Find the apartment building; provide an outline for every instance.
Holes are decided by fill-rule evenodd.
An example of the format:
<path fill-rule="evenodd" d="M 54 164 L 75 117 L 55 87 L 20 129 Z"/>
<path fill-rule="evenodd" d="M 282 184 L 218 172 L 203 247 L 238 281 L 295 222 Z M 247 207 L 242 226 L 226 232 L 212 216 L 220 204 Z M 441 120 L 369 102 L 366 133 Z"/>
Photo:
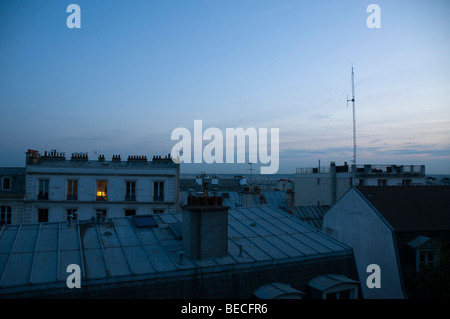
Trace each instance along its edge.
<path fill-rule="evenodd" d="M 414 186 L 425 185 L 425 165 L 376 165 L 370 164 L 351 166 L 346 163 L 341 166 L 337 166 L 335 162 L 331 162 L 329 167 L 297 168 L 294 178 L 295 188 L 295 206 L 331 206 L 338 200 L 353 186 L 376 186 L 380 187 L 395 186 Z"/>
<path fill-rule="evenodd" d="M 120 155 L 114 155 L 111 160 L 106 160 L 102 154 L 95 160 L 90 160 L 87 153 L 73 153 L 70 159 L 66 159 L 65 154 L 54 151 L 46 152 L 42 155 L 37 150 L 28 150 L 26 154 L 24 210 L 20 223 L 55 222 L 70 220 L 104 219 L 108 217 L 118 217 L 138 215 L 172 213 L 178 211 L 179 199 L 179 164 L 174 163 L 169 155 L 164 157 L 156 156 L 150 161 L 144 156 L 128 156 L 127 160 L 122 160 Z"/>

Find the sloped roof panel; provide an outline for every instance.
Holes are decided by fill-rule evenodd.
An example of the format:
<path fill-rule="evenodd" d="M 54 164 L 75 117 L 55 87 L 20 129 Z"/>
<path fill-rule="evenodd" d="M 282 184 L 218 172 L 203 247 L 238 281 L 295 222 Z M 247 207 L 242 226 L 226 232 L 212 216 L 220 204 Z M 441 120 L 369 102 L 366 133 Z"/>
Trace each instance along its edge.
<path fill-rule="evenodd" d="M 424 231 L 450 231 L 450 187 L 446 186 L 426 186 L 392 187 L 371 187 L 356 187 L 357 190 L 383 217 L 395 231 L 405 232 Z"/>
<path fill-rule="evenodd" d="M 109 219 L 99 224 L 88 221 L 73 222 L 69 227 L 67 222 L 20 225 L 4 225 L 0 231 L 0 293 L 9 287 L 22 286 L 25 291 L 34 287 L 27 284 L 42 285 L 59 283 L 60 287 L 65 287 L 68 274 L 65 269 L 71 264 L 81 265 L 83 279 L 94 280 L 134 280 L 134 275 L 151 276 L 177 276 L 179 271 L 188 271 L 201 268 L 222 271 L 223 267 L 252 267 L 258 263 L 275 262 L 289 262 L 294 259 L 317 258 L 353 253 L 351 249 L 281 210 L 271 206 L 229 209 L 228 240 L 228 254 L 222 257 L 202 260 L 193 259 L 186 255 L 180 255 L 183 245 L 182 241 L 169 225 L 181 227 L 182 213 L 154 217 L 159 226 L 137 228 L 130 217 Z"/>
<path fill-rule="evenodd" d="M 36 253 L 33 264 L 34 268 L 30 280 L 33 283 L 40 283 L 55 282 L 57 279 L 58 270 L 58 266 L 57 262 L 58 260 L 58 256 L 56 251 L 40 251 Z"/>

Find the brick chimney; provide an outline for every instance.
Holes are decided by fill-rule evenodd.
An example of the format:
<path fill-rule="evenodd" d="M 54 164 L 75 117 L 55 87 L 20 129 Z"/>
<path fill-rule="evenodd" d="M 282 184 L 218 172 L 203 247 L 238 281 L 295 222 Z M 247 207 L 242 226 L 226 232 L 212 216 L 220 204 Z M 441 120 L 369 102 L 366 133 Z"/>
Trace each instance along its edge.
<path fill-rule="evenodd" d="M 34 165 L 39 164 L 40 160 L 40 156 L 41 157 L 38 151 L 37 150 L 29 149 L 28 149 L 26 153 L 26 165 Z"/>
<path fill-rule="evenodd" d="M 220 257 L 225 256 L 228 252 L 228 211 L 229 207 L 223 205 L 223 198 L 216 196 L 208 196 L 205 190 L 202 196 L 194 196 L 192 195 L 188 197 L 188 203 L 183 213 L 183 244 L 185 252 L 192 258 L 203 259 L 203 258 Z"/>

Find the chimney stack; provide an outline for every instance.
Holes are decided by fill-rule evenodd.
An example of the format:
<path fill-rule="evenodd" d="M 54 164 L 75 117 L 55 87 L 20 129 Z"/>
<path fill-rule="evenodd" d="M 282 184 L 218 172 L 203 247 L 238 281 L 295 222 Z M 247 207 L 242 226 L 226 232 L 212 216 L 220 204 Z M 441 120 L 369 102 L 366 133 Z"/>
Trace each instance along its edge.
<path fill-rule="evenodd" d="M 153 161 L 170 161 L 168 160 L 172 161 L 172 158 L 170 153 L 168 154 L 163 157 L 160 155 L 153 155 L 152 160 Z"/>
<path fill-rule="evenodd" d="M 288 188 L 286 192 L 286 202 L 290 210 L 293 210 L 295 206 L 295 194 L 293 190 L 293 189 Z"/>
<path fill-rule="evenodd" d="M 88 153 L 72 153 L 71 160 L 74 161 L 88 161 Z"/>
<path fill-rule="evenodd" d="M 183 245 L 184 250 L 190 257 L 199 259 L 225 256 L 228 252 L 228 211 L 229 207 L 223 205 L 223 198 L 215 196 L 208 196 L 205 191 L 201 196 L 196 196 L 192 195 L 188 197 L 188 204 L 183 213 Z"/>
<path fill-rule="evenodd" d="M 59 152 L 56 151 L 56 150 L 52 150 L 49 152 L 45 151 L 44 154 L 45 155 L 40 156 L 40 159 L 43 160 L 49 160 L 56 161 L 65 160 L 65 153 Z"/>
<path fill-rule="evenodd" d="M 252 192 L 250 187 L 245 187 L 243 191 L 241 192 L 240 193 L 240 203 L 241 207 L 251 207 L 255 206 L 254 203 L 254 192 Z"/>
<path fill-rule="evenodd" d="M 147 161 L 147 157 L 146 156 L 134 155 L 129 155 L 127 161 L 130 162 L 145 162 Z"/>
<path fill-rule="evenodd" d="M 28 150 L 26 153 L 26 165 L 34 165 L 39 164 L 40 160 L 40 155 L 38 151 L 37 150 L 29 149 Z"/>

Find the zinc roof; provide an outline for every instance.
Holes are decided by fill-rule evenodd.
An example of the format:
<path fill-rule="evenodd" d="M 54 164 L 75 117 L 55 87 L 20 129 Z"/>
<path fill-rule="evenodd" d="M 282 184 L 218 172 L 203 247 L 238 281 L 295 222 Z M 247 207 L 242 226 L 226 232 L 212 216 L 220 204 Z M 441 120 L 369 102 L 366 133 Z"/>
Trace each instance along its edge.
<path fill-rule="evenodd" d="M 228 253 L 221 258 L 196 259 L 180 255 L 183 245 L 180 233 L 182 218 L 182 213 L 167 215 L 152 215 L 157 227 L 137 227 L 133 217 L 112 218 L 100 223 L 89 221 L 81 221 L 70 225 L 66 222 L 61 222 L 19 225 L 4 225 L 0 231 L 0 295 L 12 292 L 58 288 L 66 288 L 66 280 L 69 275 L 66 271 L 68 265 L 75 264 L 80 265 L 83 284 L 97 284 L 173 276 L 185 276 L 199 272 L 210 272 L 311 259 L 352 254 L 352 249 L 283 211 L 270 205 L 246 208 L 230 209 L 228 217 Z"/>
<path fill-rule="evenodd" d="M 322 229 L 323 221 L 324 216 L 328 210 L 329 210 L 330 206 L 296 206 L 293 210 L 293 214 L 298 218 L 312 226 L 320 230 Z"/>
<path fill-rule="evenodd" d="M 397 232 L 434 231 L 450 231 L 450 186 L 404 186 L 402 187 L 357 187 L 358 192 L 370 203 Z"/>
<path fill-rule="evenodd" d="M 267 191 L 263 190 L 260 194 L 251 193 L 247 193 L 250 197 L 249 201 L 245 201 L 248 206 L 259 206 L 270 205 L 279 208 L 286 209 L 288 205 L 287 206 L 286 199 L 286 191 Z M 241 206 L 241 199 L 242 193 L 238 191 L 227 191 L 217 191 L 218 195 L 223 197 L 223 201 L 224 205 L 232 208 L 236 208 Z M 184 189 L 181 193 L 181 201 L 183 205 L 187 205 L 187 199 L 190 192 Z M 210 196 L 213 196 L 214 191 L 210 190 L 208 192 Z M 193 193 L 199 192 L 198 188 L 197 190 L 191 189 Z"/>

